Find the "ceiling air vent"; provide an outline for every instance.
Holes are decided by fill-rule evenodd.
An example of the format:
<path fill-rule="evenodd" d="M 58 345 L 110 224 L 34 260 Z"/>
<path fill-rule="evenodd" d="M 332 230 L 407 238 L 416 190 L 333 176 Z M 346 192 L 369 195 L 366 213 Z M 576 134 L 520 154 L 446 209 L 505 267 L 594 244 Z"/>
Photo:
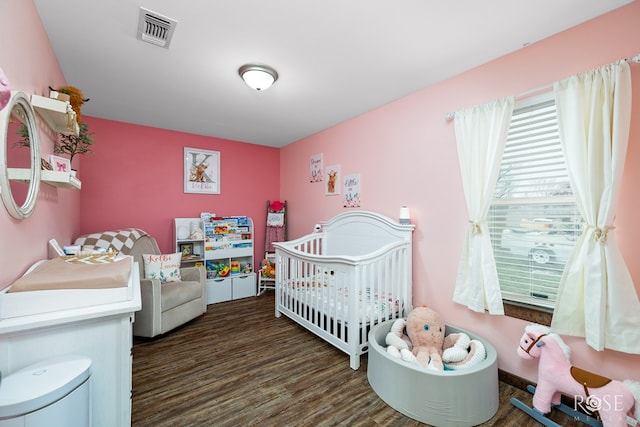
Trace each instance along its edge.
<path fill-rule="evenodd" d="M 141 40 L 161 47 L 168 48 L 176 25 L 177 21 L 141 7 L 140 11 L 137 38 Z"/>

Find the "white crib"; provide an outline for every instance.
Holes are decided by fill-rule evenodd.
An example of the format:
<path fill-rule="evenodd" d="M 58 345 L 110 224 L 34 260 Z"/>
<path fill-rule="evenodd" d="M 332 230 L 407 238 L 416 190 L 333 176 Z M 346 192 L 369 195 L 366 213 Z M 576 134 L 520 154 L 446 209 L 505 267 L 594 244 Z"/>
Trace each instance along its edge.
<path fill-rule="evenodd" d="M 320 224 L 321 230 L 292 241 L 273 244 L 276 249 L 276 293 L 275 314 L 277 318 L 283 314 L 336 347 L 350 355 L 350 367 L 356 371 L 360 365 L 360 356 L 368 350 L 367 335 L 371 327 L 386 320 L 405 317 L 412 308 L 412 239 L 413 225 L 400 224 L 384 216 L 369 211 L 348 211 Z"/>

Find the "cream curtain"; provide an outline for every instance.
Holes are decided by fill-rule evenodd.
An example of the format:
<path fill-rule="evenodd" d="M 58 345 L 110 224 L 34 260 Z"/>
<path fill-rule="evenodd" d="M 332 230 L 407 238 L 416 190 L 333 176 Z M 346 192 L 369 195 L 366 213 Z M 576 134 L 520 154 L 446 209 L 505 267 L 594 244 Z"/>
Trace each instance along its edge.
<path fill-rule="evenodd" d="M 625 60 L 554 83 L 560 134 L 570 180 L 579 210 L 585 222 L 585 228 L 567 264 L 561 281 L 551 326 L 556 333 L 585 337 L 587 344 L 597 350 L 606 348 L 629 353 L 640 353 L 640 304 L 630 275 L 616 243 L 614 222 L 615 212 L 628 144 L 631 112 L 631 79 L 629 65 Z"/>
<path fill-rule="evenodd" d="M 454 292 L 453 301 L 477 312 L 488 310 L 490 314 L 504 314 L 501 292 L 498 280 L 496 265 L 486 220 L 498 176 L 514 105 L 514 97 L 508 97 L 483 105 L 473 107 L 456 113 L 455 118 L 455 132 L 462 180 L 467 206 L 469 223 Z"/>

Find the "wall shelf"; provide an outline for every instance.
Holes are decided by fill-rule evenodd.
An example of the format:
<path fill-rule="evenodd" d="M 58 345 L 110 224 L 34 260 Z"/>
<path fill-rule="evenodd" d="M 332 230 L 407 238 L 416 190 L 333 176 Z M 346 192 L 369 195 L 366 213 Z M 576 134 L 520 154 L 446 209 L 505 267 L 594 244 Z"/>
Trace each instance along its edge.
<path fill-rule="evenodd" d="M 33 94 L 31 97 L 31 103 L 36 111 L 46 122 L 50 128 L 59 133 L 79 135 L 79 127 L 76 119 L 76 115 L 67 101 L 62 101 Z"/>
<path fill-rule="evenodd" d="M 81 181 L 67 172 L 54 171 L 48 170 L 41 170 L 41 181 L 55 187 L 73 189 L 81 189 Z M 8 168 L 8 174 L 9 180 L 20 181 L 27 183 L 30 181 L 31 175 L 31 170 L 24 168 Z"/>
<path fill-rule="evenodd" d="M 79 179 L 67 172 L 54 171 L 48 170 L 41 170 L 41 181 L 55 187 L 73 189 L 81 189 L 81 182 Z"/>

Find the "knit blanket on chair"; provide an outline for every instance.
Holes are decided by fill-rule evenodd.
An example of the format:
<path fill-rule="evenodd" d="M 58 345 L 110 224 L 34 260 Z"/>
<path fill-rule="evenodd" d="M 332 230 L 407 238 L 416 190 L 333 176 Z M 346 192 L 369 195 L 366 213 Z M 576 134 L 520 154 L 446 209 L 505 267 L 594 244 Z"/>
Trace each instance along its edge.
<path fill-rule="evenodd" d="M 83 250 L 88 249 L 103 248 L 107 250 L 107 251 L 112 250 L 122 253 L 126 255 L 129 254 L 137 239 L 148 235 L 144 230 L 133 228 L 124 229 L 111 231 L 107 231 L 100 233 L 89 234 L 78 237 L 75 241 L 75 245 L 81 245 Z"/>

